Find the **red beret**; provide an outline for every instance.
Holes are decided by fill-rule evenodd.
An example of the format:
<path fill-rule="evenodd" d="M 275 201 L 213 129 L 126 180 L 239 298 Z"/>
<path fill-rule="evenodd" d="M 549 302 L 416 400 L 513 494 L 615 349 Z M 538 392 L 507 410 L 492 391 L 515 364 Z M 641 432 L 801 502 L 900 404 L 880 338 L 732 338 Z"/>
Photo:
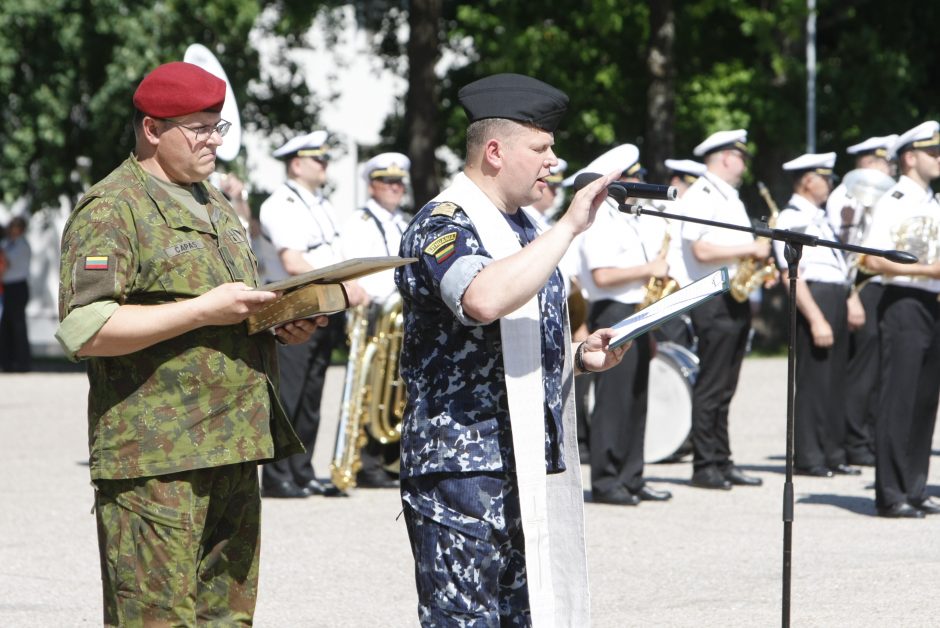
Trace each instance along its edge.
<path fill-rule="evenodd" d="M 170 118 L 202 111 L 221 112 L 225 96 L 226 82 L 196 65 L 185 62 L 172 62 L 157 67 L 144 78 L 136 89 L 133 99 L 135 107 L 142 112 L 153 117 L 162 118 Z"/>

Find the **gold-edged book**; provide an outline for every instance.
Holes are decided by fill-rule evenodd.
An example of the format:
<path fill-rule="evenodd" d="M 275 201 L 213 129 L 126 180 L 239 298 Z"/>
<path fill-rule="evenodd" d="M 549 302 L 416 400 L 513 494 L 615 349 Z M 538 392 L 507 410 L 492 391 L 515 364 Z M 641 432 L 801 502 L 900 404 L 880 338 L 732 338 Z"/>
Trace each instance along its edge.
<path fill-rule="evenodd" d="M 396 256 L 351 259 L 279 281 L 260 286 L 257 290 L 281 292 L 280 296 L 247 319 L 249 335 L 275 327 L 288 321 L 339 312 L 349 307 L 348 298 L 342 282 L 353 280 L 363 276 L 415 262 L 418 258 L 403 258 Z"/>

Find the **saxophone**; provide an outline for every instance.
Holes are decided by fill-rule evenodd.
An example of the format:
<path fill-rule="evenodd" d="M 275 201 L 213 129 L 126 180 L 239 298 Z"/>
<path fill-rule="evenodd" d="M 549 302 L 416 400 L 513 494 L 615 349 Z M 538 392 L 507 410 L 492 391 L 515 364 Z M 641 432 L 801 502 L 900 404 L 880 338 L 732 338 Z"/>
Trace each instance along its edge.
<path fill-rule="evenodd" d="M 680 287 L 677 281 L 669 275 L 662 277 L 650 277 L 646 286 L 643 299 L 637 307 L 637 311 L 641 310 L 678 290 Z M 664 257 L 668 252 L 671 241 L 671 236 L 669 230 L 667 220 L 667 225 L 658 257 Z"/>
<path fill-rule="evenodd" d="M 761 260 L 750 257 L 739 260 L 737 270 L 730 282 L 730 294 L 738 302 L 742 303 L 748 300 L 750 293 L 765 282 L 767 278 L 777 273 L 777 267 L 772 255 L 765 260 Z M 758 181 L 757 184 L 759 192 L 767 204 L 771 212 L 767 224 L 771 228 L 775 227 L 779 211 L 768 190 L 762 182 Z M 759 240 L 767 240 L 767 238 L 759 238 Z"/>

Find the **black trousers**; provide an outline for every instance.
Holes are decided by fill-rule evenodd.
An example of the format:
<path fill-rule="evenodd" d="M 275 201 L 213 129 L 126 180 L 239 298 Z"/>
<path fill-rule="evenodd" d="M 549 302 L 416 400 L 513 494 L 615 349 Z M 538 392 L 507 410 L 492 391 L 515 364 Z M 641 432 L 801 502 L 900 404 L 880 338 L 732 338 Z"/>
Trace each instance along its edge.
<path fill-rule="evenodd" d="M 874 438 L 880 380 L 880 357 L 878 319 L 878 304 L 884 292 L 883 284 L 869 281 L 860 291 L 859 296 L 865 311 L 866 321 L 864 326 L 850 333 L 848 362 L 846 370 L 846 390 L 844 407 L 846 427 L 846 449 L 849 459 L 874 454 Z"/>
<path fill-rule="evenodd" d="M 23 372 L 31 370 L 31 355 L 28 337 L 26 314 L 26 307 L 29 300 L 29 290 L 27 281 L 3 283 L 3 311 L 0 317 L 0 365 L 5 372 Z"/>
<path fill-rule="evenodd" d="M 731 400 L 735 392 L 746 347 L 751 318 L 749 302 L 738 303 L 727 292 L 691 310 L 691 318 L 698 341 L 699 370 L 692 396 L 692 420 L 691 437 L 693 448 L 693 464 L 695 471 L 712 465 L 723 471 L 732 465 L 728 426 L 728 416 Z"/>
<path fill-rule="evenodd" d="M 643 486 L 644 444 L 648 399 L 649 365 L 651 357 L 651 340 L 647 333 L 635 339 L 618 366 L 594 375 L 595 401 L 591 417 L 590 440 L 590 458 L 592 490 L 607 492 L 620 485 L 633 492 L 639 491 Z M 590 329 L 611 326 L 634 312 L 636 305 L 604 300 L 591 304 L 589 316 Z"/>
<path fill-rule="evenodd" d="M 881 343 L 882 382 L 876 428 L 876 506 L 884 508 L 903 502 L 918 503 L 927 497 L 926 485 L 932 441 L 940 393 L 940 304 L 935 293 L 917 289 L 888 285 L 878 308 Z"/>
<path fill-rule="evenodd" d="M 271 487 L 281 482 L 291 481 L 300 486 L 316 478 L 312 461 L 320 420 L 320 406 L 326 375 L 333 350 L 343 341 L 345 332 L 345 313 L 331 315 L 328 327 L 317 329 L 307 342 L 297 345 L 277 345 L 281 402 L 292 424 L 306 451 L 262 466 L 262 486 Z"/>
<path fill-rule="evenodd" d="M 807 282 L 811 294 L 832 329 L 833 345 L 827 348 L 815 347 L 809 324 L 803 315 L 798 312 L 795 343 L 796 355 L 796 391 L 794 409 L 794 465 L 801 468 L 820 466 L 834 467 L 847 461 L 844 444 L 846 431 L 843 408 L 848 347 L 847 308 L 848 286 L 829 283 Z"/>

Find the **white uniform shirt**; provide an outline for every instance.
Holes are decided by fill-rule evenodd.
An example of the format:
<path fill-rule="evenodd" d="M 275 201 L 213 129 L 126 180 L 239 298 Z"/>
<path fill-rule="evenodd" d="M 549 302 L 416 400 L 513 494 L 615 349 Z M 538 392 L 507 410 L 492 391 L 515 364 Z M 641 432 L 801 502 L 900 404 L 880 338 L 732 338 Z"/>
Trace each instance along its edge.
<path fill-rule="evenodd" d="M 276 189 L 261 206 L 259 217 L 262 235 L 269 240 L 277 253 L 285 249 L 300 251 L 307 262 L 315 269 L 321 268 L 341 261 L 338 238 L 338 221 L 332 205 L 320 194 L 315 194 L 289 180 Z M 289 277 L 278 256 L 273 259 L 264 259 L 265 282 L 275 281 Z"/>
<path fill-rule="evenodd" d="M 580 249 L 583 271 L 584 287 L 590 302 L 609 299 L 628 304 L 639 304 L 643 299 L 648 278 L 605 288 L 597 287 L 591 275 L 591 271 L 600 268 L 628 268 L 643 265 L 657 257 L 662 246 L 668 225 L 665 220 L 653 216 L 641 217 L 620 212 L 614 202 L 609 199 L 598 209 L 594 224 L 584 233 Z"/>
<path fill-rule="evenodd" d="M 781 210 L 775 227 L 818 237 L 823 240 L 833 241 L 837 240 L 824 210 L 818 207 L 804 197 L 795 194 L 790 197 L 787 207 Z M 848 267 L 840 250 L 822 246 L 803 246 L 797 275 L 805 281 L 830 283 L 847 285 L 849 280 Z M 787 268 L 784 254 L 785 242 L 773 241 L 774 251 L 781 268 Z"/>
<path fill-rule="evenodd" d="M 736 189 L 712 173 L 708 172 L 696 180 L 677 203 L 682 209 L 679 213 L 692 217 L 750 227 L 751 222 Z M 753 242 L 753 236 L 746 232 L 698 224 L 690 222 L 682 222 L 683 259 L 689 281 L 695 281 L 724 266 L 728 267 L 729 276 L 733 276 L 737 269 L 737 263 L 719 262 L 707 263 L 699 262 L 692 253 L 692 244 L 697 241 L 703 241 L 719 246 L 735 246 Z"/>
<path fill-rule="evenodd" d="M 880 249 L 895 249 L 910 252 L 918 256 L 920 263 L 928 263 L 937 260 L 940 247 L 940 206 L 931 188 L 924 188 L 908 177 L 902 175 L 895 186 L 888 190 L 875 205 L 872 215 L 872 222 L 863 246 Z M 940 294 L 940 279 L 900 275 L 896 276 L 881 276 L 881 283 L 913 287 Z M 901 230 L 907 230 L 909 234 L 906 238 L 901 236 Z M 913 232 L 920 232 L 924 237 L 913 236 Z"/>
<path fill-rule="evenodd" d="M 856 244 L 859 224 L 863 217 L 861 202 L 849 195 L 847 187 L 843 183 L 837 186 L 831 193 L 826 202 L 827 219 L 834 233 L 842 242 Z M 852 216 L 843 233 L 843 223 L 842 212 L 844 207 L 850 207 L 852 211 Z"/>
<path fill-rule="evenodd" d="M 398 256 L 402 235 L 408 224 L 408 220 L 401 211 L 390 212 L 370 198 L 365 207 L 354 212 L 343 225 L 340 240 L 340 249 L 344 260 L 363 257 Z M 394 281 L 394 268 L 360 277 L 357 282 L 369 295 L 374 302 L 383 303 L 398 290 Z"/>

